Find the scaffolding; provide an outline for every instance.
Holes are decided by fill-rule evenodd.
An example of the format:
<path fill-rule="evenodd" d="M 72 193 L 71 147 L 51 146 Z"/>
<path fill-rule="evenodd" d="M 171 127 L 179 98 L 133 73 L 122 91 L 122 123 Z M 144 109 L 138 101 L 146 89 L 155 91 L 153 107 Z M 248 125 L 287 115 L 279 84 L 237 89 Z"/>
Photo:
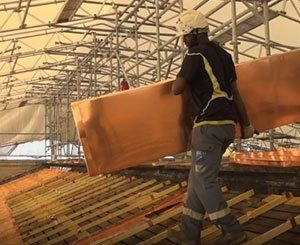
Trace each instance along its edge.
<path fill-rule="evenodd" d="M 11 0 L 0 4 L 0 39 L 1 46 L 0 53 L 0 111 L 32 104 L 41 104 L 45 106 L 45 137 L 46 141 L 45 156 L 51 156 L 52 160 L 69 158 L 82 159 L 82 150 L 77 138 L 70 107 L 71 102 L 118 91 L 123 80 L 128 81 L 131 87 L 138 87 L 176 76 L 186 51 L 182 40 L 176 36 L 175 24 L 178 14 L 189 7 L 204 12 L 209 21 L 211 39 L 219 43 L 232 54 L 235 63 L 299 48 L 296 42 L 288 43 L 271 39 L 271 22 L 278 19 L 282 22 L 298 27 L 300 23 L 300 10 L 299 1 L 291 0 L 255 0 L 251 1 L 239 0 L 210 1 L 206 0 L 197 1 L 169 0 L 133 0 L 129 1 L 95 0 Z M 234 144 L 233 148 L 240 150 L 272 150 L 279 146 L 288 147 L 300 147 L 300 127 L 297 123 L 263 133 L 254 138 Z M 40 14 L 45 9 L 55 13 L 55 17 L 45 13 L 45 17 Z M 43 44 L 37 47 L 31 44 L 43 39 Z M 281 26 L 277 20 L 277 28 Z"/>

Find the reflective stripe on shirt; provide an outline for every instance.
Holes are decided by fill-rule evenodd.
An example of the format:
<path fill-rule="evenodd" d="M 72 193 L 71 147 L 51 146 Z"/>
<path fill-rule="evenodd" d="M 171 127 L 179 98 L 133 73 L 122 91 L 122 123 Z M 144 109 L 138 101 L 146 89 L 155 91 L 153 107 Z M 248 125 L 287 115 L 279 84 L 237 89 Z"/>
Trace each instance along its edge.
<path fill-rule="evenodd" d="M 213 92 L 210 99 L 208 101 L 206 105 L 202 111 L 200 115 L 202 117 L 209 106 L 211 102 L 217 98 L 225 98 L 229 100 L 232 100 L 232 97 L 229 97 L 227 93 L 221 90 L 219 82 L 218 82 L 216 77 L 213 72 L 212 68 L 209 63 L 205 56 L 201 53 L 188 53 L 185 55 L 191 56 L 198 55 L 198 56 L 200 55 L 203 59 L 205 69 L 212 83 L 213 88 Z"/>

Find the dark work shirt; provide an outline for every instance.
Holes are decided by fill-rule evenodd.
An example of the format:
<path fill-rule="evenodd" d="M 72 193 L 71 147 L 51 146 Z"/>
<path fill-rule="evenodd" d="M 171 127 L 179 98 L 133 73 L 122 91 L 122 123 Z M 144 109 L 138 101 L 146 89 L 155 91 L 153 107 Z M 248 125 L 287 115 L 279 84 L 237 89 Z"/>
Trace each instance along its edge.
<path fill-rule="evenodd" d="M 214 42 L 210 42 L 205 45 L 198 45 L 191 48 L 185 56 L 181 69 L 177 76 L 184 78 L 187 82 L 191 94 L 193 105 L 193 115 L 195 119 L 195 122 L 208 121 L 215 121 L 232 120 L 237 122 L 237 113 L 233 104 L 231 88 L 230 83 L 235 82 L 237 78 L 234 65 L 230 54 Z"/>

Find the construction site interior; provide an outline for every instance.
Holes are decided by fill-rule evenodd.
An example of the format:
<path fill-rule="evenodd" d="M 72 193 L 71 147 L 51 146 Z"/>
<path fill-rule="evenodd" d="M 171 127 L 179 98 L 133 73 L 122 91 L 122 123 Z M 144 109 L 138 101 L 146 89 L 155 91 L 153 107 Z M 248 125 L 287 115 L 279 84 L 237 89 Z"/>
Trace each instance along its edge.
<path fill-rule="evenodd" d="M 187 193 L 187 183 L 191 161 L 191 152 L 167 156 L 117 171 L 90 176 L 87 170 L 84 152 L 72 114 L 71 103 L 120 91 L 125 84 L 130 90 L 176 77 L 187 50 L 182 39 L 176 35 L 176 22 L 180 13 L 187 9 L 194 9 L 204 13 L 209 23 L 209 37 L 218 43 L 232 55 L 235 64 L 247 62 L 274 55 L 296 52 L 300 47 L 300 0 L 294 0 L 66 0 L 0 0 L 0 244 L 177 244 L 170 235 L 170 230 L 179 228 L 183 202 Z M 248 236 L 247 244 L 300 244 L 300 122 L 295 122 L 262 132 L 249 139 L 237 139 L 224 154 L 218 180 L 229 207 L 242 225 Z M 211 244 L 223 234 L 206 216 L 201 234 L 203 244 Z M 299 119 L 300 104 L 296 104 L 295 111 Z"/>

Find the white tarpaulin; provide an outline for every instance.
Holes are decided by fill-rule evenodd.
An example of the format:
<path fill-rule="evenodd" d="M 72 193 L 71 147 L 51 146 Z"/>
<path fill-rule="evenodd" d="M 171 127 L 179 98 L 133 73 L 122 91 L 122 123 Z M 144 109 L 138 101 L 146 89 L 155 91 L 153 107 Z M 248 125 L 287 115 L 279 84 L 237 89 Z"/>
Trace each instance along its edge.
<path fill-rule="evenodd" d="M 8 110 L 0 111 L 0 146 L 11 145 L 32 141 L 45 139 L 45 109 L 44 105 L 31 105 L 18 108 Z"/>
<path fill-rule="evenodd" d="M 17 145 L 12 145 L 1 147 L 0 148 L 0 156 L 8 156 L 15 150 L 18 145 L 16 144 Z"/>

